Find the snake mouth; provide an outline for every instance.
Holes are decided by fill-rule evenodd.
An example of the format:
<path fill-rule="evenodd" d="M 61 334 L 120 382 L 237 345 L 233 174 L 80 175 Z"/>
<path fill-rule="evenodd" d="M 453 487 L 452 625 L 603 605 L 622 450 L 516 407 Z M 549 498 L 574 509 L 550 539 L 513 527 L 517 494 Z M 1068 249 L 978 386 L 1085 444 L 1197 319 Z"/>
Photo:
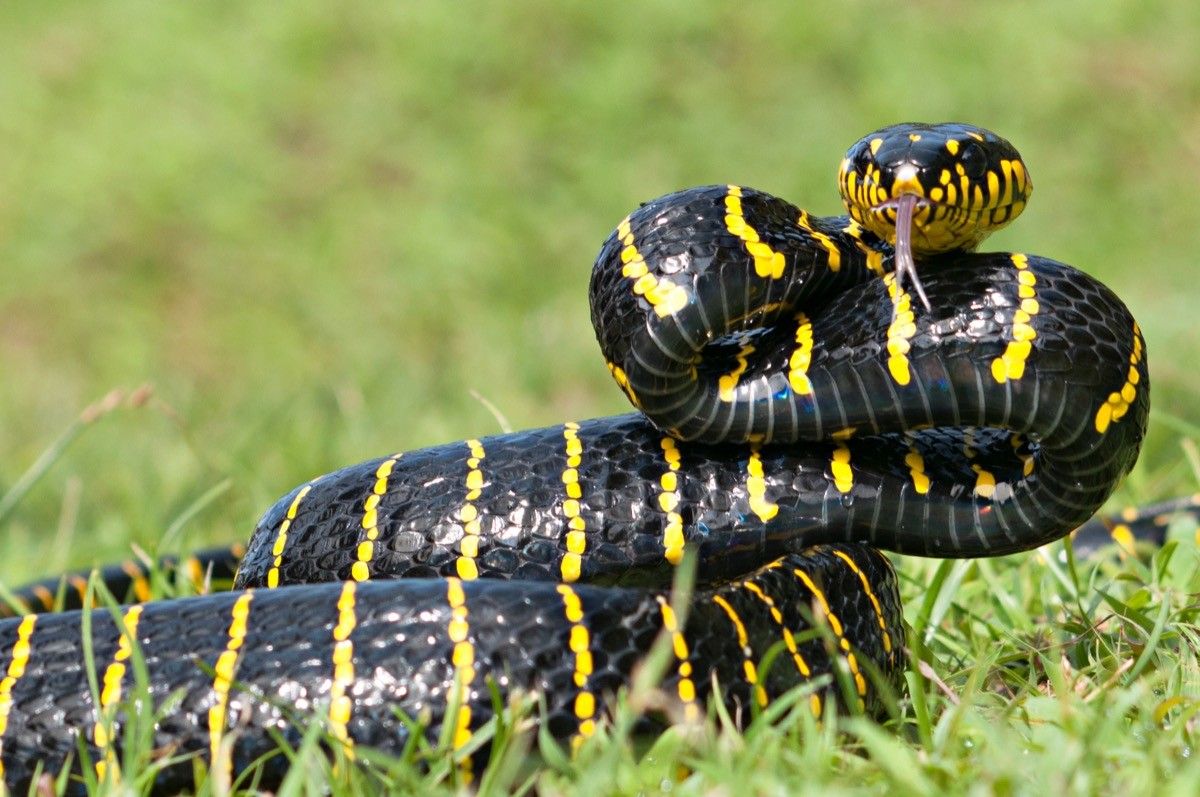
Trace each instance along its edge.
<path fill-rule="evenodd" d="M 869 211 L 873 213 L 881 213 L 887 210 L 894 209 L 899 209 L 902 200 L 910 197 L 913 201 L 914 207 L 953 207 L 947 203 L 935 202 L 927 197 L 914 193 L 905 192 L 897 196 L 878 203 L 869 207 Z"/>

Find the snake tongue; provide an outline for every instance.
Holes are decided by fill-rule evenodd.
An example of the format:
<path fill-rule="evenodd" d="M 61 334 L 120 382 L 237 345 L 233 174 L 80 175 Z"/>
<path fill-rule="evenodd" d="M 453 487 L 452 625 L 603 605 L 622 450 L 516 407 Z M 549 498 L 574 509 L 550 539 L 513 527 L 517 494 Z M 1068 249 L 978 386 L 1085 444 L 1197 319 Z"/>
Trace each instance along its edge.
<path fill-rule="evenodd" d="M 912 231 L 914 210 L 921 198 L 916 195 L 905 193 L 895 200 L 896 215 L 895 230 L 895 262 L 894 269 L 897 288 L 902 289 L 906 279 L 910 280 L 926 311 L 932 309 L 918 277 L 912 251 Z"/>

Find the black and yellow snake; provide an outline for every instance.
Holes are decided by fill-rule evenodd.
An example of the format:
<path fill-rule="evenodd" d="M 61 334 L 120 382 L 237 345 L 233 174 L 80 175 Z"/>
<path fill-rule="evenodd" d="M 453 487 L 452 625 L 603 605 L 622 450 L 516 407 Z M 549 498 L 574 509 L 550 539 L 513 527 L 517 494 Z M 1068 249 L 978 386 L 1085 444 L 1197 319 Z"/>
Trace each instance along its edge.
<path fill-rule="evenodd" d="M 471 440 L 371 460 L 312 480 L 286 494 L 258 523 L 231 592 L 90 613 L 97 691 L 89 688 L 81 645 L 81 613 L 27 614 L 0 622 L 0 759 L 8 786 L 24 790 L 37 764 L 56 772 L 83 745 L 95 770 L 115 777 L 135 656 L 144 658 L 153 699 L 177 701 L 155 726 L 154 747 L 178 756 L 193 753 L 228 775 L 276 747 L 271 730 L 295 743 L 308 716 L 326 723 L 331 744 L 401 750 L 411 734 L 396 711 L 426 720 L 432 738 L 446 725 L 451 745 L 460 749 L 492 712 L 492 691 L 534 690 L 545 698 L 544 726 L 564 741 L 585 739 L 604 721 L 607 703 L 662 632 L 674 656 L 662 685 L 687 718 L 701 716 L 713 691 L 742 716 L 799 683 L 823 678 L 807 702 L 818 715 L 832 699 L 873 710 L 904 668 L 904 631 L 894 572 L 880 549 L 928 556 L 988 556 L 1031 548 L 1062 536 L 1089 518 L 1135 461 L 1148 418 L 1148 374 L 1144 343 L 1131 313 L 1108 288 L 1068 265 L 1030 254 L 970 254 L 981 239 L 1020 213 L 1033 187 L 1019 154 L 999 136 L 973 126 L 904 124 L 871 133 L 849 149 L 838 178 L 849 216 L 815 217 L 771 195 L 733 184 L 693 188 L 646 203 L 621 222 L 602 247 L 591 280 L 592 315 L 606 363 L 638 413 Z M 697 553 L 699 587 L 679 616 L 664 591 L 688 548 Z M 166 790 L 191 781 L 193 762 L 162 769 L 157 785 Z M 263 767 L 264 784 L 279 778 L 288 762 L 278 755 Z M 770 669 L 760 665 L 775 644 L 783 647 Z M 22 594 L 45 603 L 44 584 Z"/>

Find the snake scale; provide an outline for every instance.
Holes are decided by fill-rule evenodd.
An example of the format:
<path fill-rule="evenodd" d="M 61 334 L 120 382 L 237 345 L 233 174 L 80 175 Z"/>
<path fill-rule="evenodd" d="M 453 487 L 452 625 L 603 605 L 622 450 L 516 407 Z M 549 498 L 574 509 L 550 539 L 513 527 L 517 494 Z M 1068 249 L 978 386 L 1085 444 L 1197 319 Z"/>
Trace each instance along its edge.
<path fill-rule="evenodd" d="M 657 637 L 667 635 L 671 658 L 661 688 L 689 719 L 718 697 L 741 717 L 800 683 L 821 679 L 806 702 L 818 716 L 834 702 L 876 712 L 884 692 L 899 689 L 904 663 L 904 631 L 895 573 L 882 552 L 973 558 L 1029 549 L 1060 537 L 1088 520 L 1133 464 L 1146 428 L 1149 385 L 1144 341 L 1130 312 L 1108 288 L 1071 266 L 1030 254 L 972 252 L 985 235 L 1013 220 L 1033 187 L 1018 152 L 994 133 L 964 124 L 904 124 L 873 132 L 850 148 L 838 178 L 849 216 L 817 217 L 771 195 L 733 184 L 687 189 L 646 203 L 623 220 L 602 246 L 591 277 L 592 314 L 605 362 L 638 412 L 391 454 L 318 477 L 284 495 L 259 521 L 230 592 L 90 612 L 96 688 L 89 688 L 78 610 L 0 620 L 0 762 L 9 788 L 25 789 L 36 771 L 88 766 L 109 778 L 118 774 L 126 707 L 139 653 L 154 701 L 174 701 L 153 727 L 153 748 L 179 758 L 160 767 L 156 789 L 190 785 L 196 756 L 225 778 L 277 747 L 272 732 L 295 744 L 309 716 L 325 724 L 330 745 L 400 751 L 413 731 L 397 714 L 418 718 L 459 751 L 466 779 L 482 765 L 482 752 L 463 748 L 492 713 L 492 690 L 541 694 L 545 728 L 573 744 L 591 735 Z M 698 585 L 683 613 L 667 597 L 673 573 L 689 548 L 696 553 Z M 261 785 L 279 781 L 288 759 L 278 755 L 262 764 Z"/>

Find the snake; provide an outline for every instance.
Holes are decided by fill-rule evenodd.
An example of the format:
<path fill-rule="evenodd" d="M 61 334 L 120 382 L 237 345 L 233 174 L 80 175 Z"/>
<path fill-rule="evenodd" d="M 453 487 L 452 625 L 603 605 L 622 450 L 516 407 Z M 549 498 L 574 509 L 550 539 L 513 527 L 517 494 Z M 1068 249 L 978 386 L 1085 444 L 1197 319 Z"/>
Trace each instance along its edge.
<path fill-rule="evenodd" d="M 1063 536 L 1089 519 L 1135 462 L 1148 420 L 1149 388 L 1145 341 L 1126 305 L 1106 286 L 1070 265 L 1032 254 L 976 252 L 981 241 L 1021 213 L 1033 189 L 1026 165 L 1010 142 L 976 125 L 905 123 L 874 131 L 851 146 L 837 172 L 845 215 L 817 216 L 768 193 L 733 184 L 692 187 L 643 204 L 621 221 L 601 246 L 590 280 L 591 316 L 605 364 L 635 411 L 385 455 L 311 479 L 287 492 L 262 516 L 240 558 L 232 589 L 207 595 L 48 613 L 31 610 L 0 621 L 0 768 L 9 788 L 24 790 L 39 772 L 73 772 L 67 790 L 82 790 L 86 778 L 119 778 L 134 690 L 147 689 L 154 790 L 188 788 L 198 770 L 229 783 L 252 766 L 259 787 L 279 782 L 289 761 L 277 752 L 318 722 L 326 749 L 353 759 L 366 748 L 400 753 L 420 734 L 449 749 L 464 782 L 479 777 L 489 746 L 471 741 L 504 701 L 535 694 L 535 719 L 550 736 L 575 749 L 597 733 L 648 652 L 660 645 L 667 661 L 658 689 L 664 710 L 643 722 L 700 722 L 719 700 L 741 722 L 787 694 L 818 718 L 833 710 L 875 714 L 904 687 L 905 630 L 896 574 L 885 551 L 922 556 L 981 558 L 1031 549 Z M 134 598 L 145 593 L 145 573 L 123 570 Z M 49 606 L 44 583 L 21 593 L 34 606 Z M 670 589 L 685 562 L 695 578 L 691 590 Z"/>

